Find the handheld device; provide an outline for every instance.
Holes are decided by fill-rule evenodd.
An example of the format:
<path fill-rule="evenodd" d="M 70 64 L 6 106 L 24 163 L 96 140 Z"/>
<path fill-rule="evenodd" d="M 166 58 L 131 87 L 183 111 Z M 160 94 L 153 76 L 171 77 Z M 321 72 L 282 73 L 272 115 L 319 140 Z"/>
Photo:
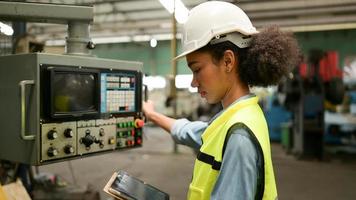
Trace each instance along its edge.
<path fill-rule="evenodd" d="M 153 186 L 142 181 L 134 177 L 123 171 L 119 171 L 114 173 L 111 178 L 107 184 L 104 188 L 104 191 L 118 199 L 125 200 L 153 200 L 151 199 L 158 200 L 169 200 L 169 195 L 166 193 L 158 189 Z"/>

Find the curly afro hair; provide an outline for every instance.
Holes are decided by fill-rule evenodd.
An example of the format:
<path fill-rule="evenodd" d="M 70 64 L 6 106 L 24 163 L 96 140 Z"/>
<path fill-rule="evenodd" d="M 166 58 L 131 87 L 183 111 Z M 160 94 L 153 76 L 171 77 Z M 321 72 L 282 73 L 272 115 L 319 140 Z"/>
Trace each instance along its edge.
<path fill-rule="evenodd" d="M 224 42 L 213 45 L 209 44 L 198 50 L 208 52 L 212 55 L 214 62 L 221 60 L 226 50 L 232 50 L 239 62 L 237 72 L 240 79 L 249 86 L 260 86 L 264 87 L 278 84 L 283 77 L 288 75 L 294 67 L 298 64 L 300 56 L 300 51 L 297 42 L 292 33 L 288 32 L 283 32 L 276 26 L 270 26 L 259 33 L 252 36 L 251 44 L 250 47 L 241 49 L 229 41 Z"/>
<path fill-rule="evenodd" d="M 251 45 L 244 54 L 242 51 L 240 57 L 241 62 L 238 69 L 239 76 L 241 80 L 251 86 L 262 86 L 264 87 L 278 84 L 282 77 L 287 76 L 296 65 L 298 64 L 300 56 L 300 51 L 297 42 L 292 33 L 288 32 L 283 32 L 276 26 L 271 26 L 252 37 Z"/>

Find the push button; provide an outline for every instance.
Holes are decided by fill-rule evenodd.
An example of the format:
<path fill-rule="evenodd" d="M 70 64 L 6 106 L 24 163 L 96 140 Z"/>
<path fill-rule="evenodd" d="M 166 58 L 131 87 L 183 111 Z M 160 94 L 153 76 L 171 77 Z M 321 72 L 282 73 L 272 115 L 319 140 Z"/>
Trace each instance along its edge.
<path fill-rule="evenodd" d="M 135 122 L 135 128 L 142 128 L 144 125 L 144 121 L 140 119 L 136 119 Z"/>

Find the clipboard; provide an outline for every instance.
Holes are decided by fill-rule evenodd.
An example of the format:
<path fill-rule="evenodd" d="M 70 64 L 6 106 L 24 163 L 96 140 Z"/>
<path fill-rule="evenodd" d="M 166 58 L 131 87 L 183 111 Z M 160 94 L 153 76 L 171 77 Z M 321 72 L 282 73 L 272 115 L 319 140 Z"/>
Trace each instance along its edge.
<path fill-rule="evenodd" d="M 169 200 L 169 195 L 166 193 L 134 177 L 123 171 L 119 171 L 114 173 L 103 189 L 103 191 L 107 193 L 115 198 L 119 200 Z"/>

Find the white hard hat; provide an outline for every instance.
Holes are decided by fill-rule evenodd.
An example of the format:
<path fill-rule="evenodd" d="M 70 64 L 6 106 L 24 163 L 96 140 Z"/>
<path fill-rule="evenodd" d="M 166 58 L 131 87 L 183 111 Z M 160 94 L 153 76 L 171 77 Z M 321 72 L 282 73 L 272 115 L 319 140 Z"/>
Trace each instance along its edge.
<path fill-rule="evenodd" d="M 180 58 L 206 45 L 214 38 L 215 42 L 213 43 L 218 43 L 222 41 L 231 41 L 240 48 L 244 48 L 249 46 L 250 37 L 245 37 L 259 32 L 256 29 L 252 24 L 245 12 L 235 5 L 227 2 L 217 1 L 208 1 L 193 8 L 189 13 L 188 20 L 183 24 L 182 41 L 182 45 L 183 53 L 182 53 L 174 59 Z"/>

